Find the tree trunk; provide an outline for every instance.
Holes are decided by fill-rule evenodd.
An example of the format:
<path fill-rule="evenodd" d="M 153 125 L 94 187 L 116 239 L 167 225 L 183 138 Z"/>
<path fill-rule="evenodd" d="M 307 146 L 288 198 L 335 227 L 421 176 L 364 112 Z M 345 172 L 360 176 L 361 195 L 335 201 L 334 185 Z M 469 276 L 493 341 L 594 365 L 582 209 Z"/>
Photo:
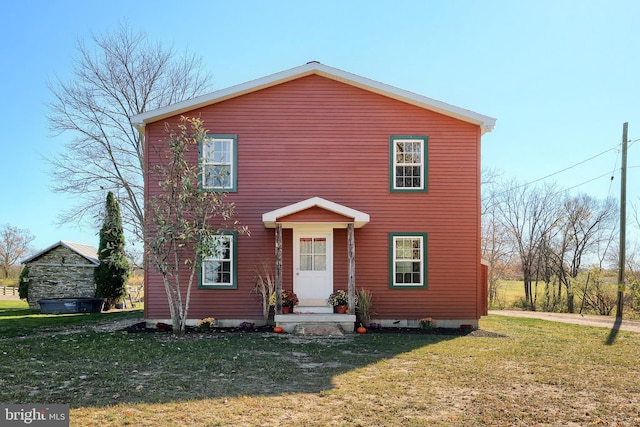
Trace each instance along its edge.
<path fill-rule="evenodd" d="M 354 227 L 354 223 L 349 223 L 347 231 L 348 233 L 348 298 L 348 312 L 351 314 L 355 313 L 356 304 L 355 297 L 355 246 Z"/>
<path fill-rule="evenodd" d="M 276 299 L 275 314 L 282 314 L 282 284 L 283 280 L 282 267 L 282 225 L 278 222 L 275 229 L 275 239 L 276 261 L 275 271 L 276 287 L 275 291 L 276 293 Z"/>

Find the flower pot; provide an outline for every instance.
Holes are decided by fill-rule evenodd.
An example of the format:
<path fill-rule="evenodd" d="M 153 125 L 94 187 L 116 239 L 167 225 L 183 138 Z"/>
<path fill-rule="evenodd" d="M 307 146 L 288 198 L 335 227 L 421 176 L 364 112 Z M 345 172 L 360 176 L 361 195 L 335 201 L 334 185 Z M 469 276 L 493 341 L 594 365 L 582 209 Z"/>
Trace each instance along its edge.
<path fill-rule="evenodd" d="M 340 314 L 344 314 L 348 313 L 348 305 L 336 305 L 338 306 L 334 306 L 334 312 Z"/>
<path fill-rule="evenodd" d="M 283 314 L 287 314 L 291 313 L 292 309 L 292 307 L 283 305 L 282 308 L 282 312 Z"/>

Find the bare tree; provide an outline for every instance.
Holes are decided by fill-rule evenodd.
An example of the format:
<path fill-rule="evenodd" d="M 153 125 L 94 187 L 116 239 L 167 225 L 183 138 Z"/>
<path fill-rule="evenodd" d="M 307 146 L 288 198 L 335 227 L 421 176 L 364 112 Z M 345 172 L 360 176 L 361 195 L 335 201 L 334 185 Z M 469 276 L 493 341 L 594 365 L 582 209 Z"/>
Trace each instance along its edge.
<path fill-rule="evenodd" d="M 501 184 L 503 189 L 498 195 L 499 199 L 498 207 L 503 224 L 506 228 L 513 246 L 520 259 L 524 281 L 525 305 L 535 311 L 536 294 L 533 290 L 532 284 L 536 278 L 537 268 L 540 261 L 540 248 L 559 219 L 559 192 L 554 184 L 544 184 L 534 187 L 506 181 Z"/>
<path fill-rule="evenodd" d="M 30 244 L 34 239 L 34 237 L 29 230 L 16 227 L 7 224 L 0 228 L 0 267 L 2 271 L 5 279 L 9 277 L 10 267 L 16 264 L 23 257 L 28 253 Z"/>
<path fill-rule="evenodd" d="M 91 35 L 92 47 L 78 41 L 79 57 L 75 63 L 73 80 L 67 82 L 57 79 L 48 85 L 55 99 L 49 106 L 50 111 L 48 117 L 51 130 L 57 134 L 69 131 L 74 138 L 65 144 L 66 151 L 51 160 L 55 182 L 53 191 L 76 195 L 78 202 L 75 207 L 61 215 L 60 222 L 83 221 L 88 217 L 97 217 L 106 191 L 114 191 L 122 208 L 123 227 L 137 237 L 142 239 L 144 210 L 143 201 L 143 180 L 145 168 L 144 139 L 131 124 L 130 117 L 202 94 L 209 88 L 211 77 L 201 72 L 201 58 L 187 54 L 180 56 L 172 49 L 148 42 L 145 33 L 133 33 L 124 23 L 113 34 Z"/>
<path fill-rule="evenodd" d="M 557 277 L 559 287 L 564 286 L 567 297 L 567 311 L 571 313 L 575 312 L 574 303 L 574 294 L 573 283 L 579 274 L 584 258 L 590 255 L 595 255 L 599 244 L 605 242 L 609 239 L 616 220 L 616 205 L 614 199 L 608 199 L 600 201 L 585 194 L 568 198 L 564 201 L 561 212 L 562 216 L 558 224 L 559 231 L 554 242 L 549 243 L 550 249 L 550 262 Z M 558 298 L 561 293 L 560 287 L 557 294 Z"/>
<path fill-rule="evenodd" d="M 481 249 L 482 257 L 488 264 L 488 282 L 489 300 L 490 304 L 495 304 L 497 301 L 499 282 L 504 278 L 507 267 L 510 264 L 513 252 L 512 247 L 509 243 L 507 231 L 500 217 L 500 213 L 497 205 L 499 201 L 497 195 L 500 190 L 498 179 L 500 175 L 498 171 L 491 169 L 483 169 L 481 178 L 482 188 L 482 228 Z"/>

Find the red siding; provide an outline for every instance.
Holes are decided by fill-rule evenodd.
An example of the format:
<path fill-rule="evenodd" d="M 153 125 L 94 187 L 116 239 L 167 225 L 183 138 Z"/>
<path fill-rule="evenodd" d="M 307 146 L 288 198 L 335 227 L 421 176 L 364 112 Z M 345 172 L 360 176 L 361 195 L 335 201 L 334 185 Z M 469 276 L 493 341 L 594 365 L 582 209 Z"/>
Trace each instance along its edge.
<path fill-rule="evenodd" d="M 190 116 L 200 116 L 210 133 L 238 135 L 238 191 L 227 198 L 236 204 L 238 219 L 251 230 L 251 236 L 240 236 L 238 240 L 238 290 L 194 290 L 190 318 L 209 316 L 233 318 L 261 315 L 259 299 L 251 294 L 253 266 L 274 259 L 274 230 L 264 228 L 261 214 L 314 196 L 318 196 L 367 213 L 372 217 L 370 223 L 356 230 L 356 285 L 372 290 L 376 317 L 413 319 L 430 316 L 440 319 L 476 319 L 482 316 L 478 283 L 481 279 L 479 245 L 479 171 L 480 127 L 318 76 L 312 75 L 193 111 Z M 388 289 L 388 232 L 428 232 L 428 289 Z M 389 193 L 389 135 L 428 135 L 428 193 Z M 148 274 L 146 317 L 167 317 L 164 289 L 157 274 Z M 347 288 L 346 231 L 334 230 L 334 275 L 336 288 Z M 163 121 L 147 125 L 148 165 L 157 162 L 155 146 L 166 138 Z M 284 287 L 292 288 L 292 235 L 290 230 L 284 230 Z M 290 216 L 320 215 L 314 210 Z M 152 185 L 147 192 L 157 191 Z"/>
<path fill-rule="evenodd" d="M 349 222 L 353 221 L 353 218 L 349 218 L 339 214 L 317 207 L 313 207 L 302 211 L 278 218 L 278 222 L 309 222 L 316 223 L 345 222 Z"/>

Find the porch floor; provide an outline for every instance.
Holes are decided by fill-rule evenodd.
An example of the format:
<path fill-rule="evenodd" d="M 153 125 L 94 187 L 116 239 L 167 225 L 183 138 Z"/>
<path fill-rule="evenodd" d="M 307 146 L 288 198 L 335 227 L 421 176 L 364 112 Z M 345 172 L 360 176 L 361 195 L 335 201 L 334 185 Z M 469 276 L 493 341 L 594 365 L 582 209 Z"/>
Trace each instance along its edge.
<path fill-rule="evenodd" d="M 339 328 L 346 333 L 353 333 L 356 319 L 356 315 L 346 314 L 324 313 L 306 313 L 304 314 L 291 314 L 275 315 L 274 318 L 276 325 L 282 327 L 285 333 L 295 333 L 297 326 L 301 326 L 303 329 L 308 330 L 313 327 L 324 328 L 328 331 L 332 331 L 328 327 L 334 326 Z"/>

